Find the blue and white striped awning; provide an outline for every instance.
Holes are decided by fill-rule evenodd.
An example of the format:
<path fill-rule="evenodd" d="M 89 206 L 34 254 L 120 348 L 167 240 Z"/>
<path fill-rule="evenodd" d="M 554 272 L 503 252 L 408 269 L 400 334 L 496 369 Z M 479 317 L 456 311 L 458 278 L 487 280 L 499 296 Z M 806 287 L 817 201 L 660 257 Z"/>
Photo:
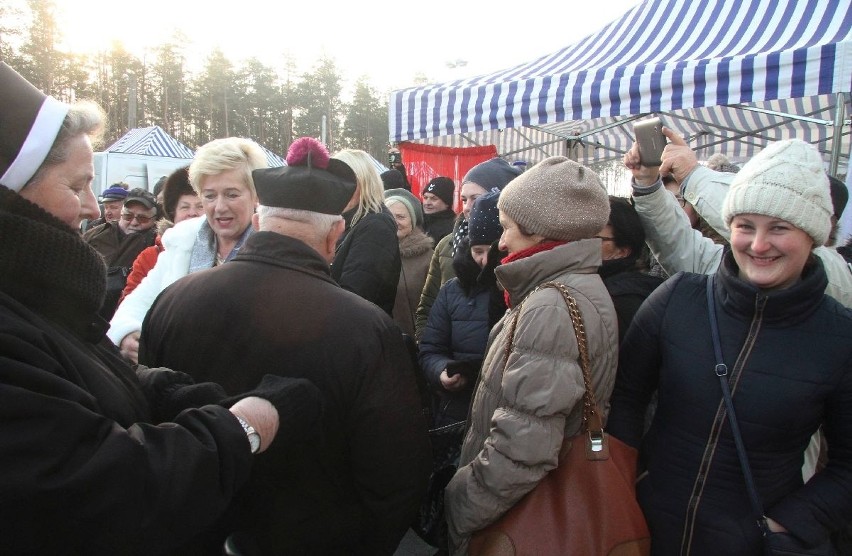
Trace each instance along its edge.
<path fill-rule="evenodd" d="M 455 146 L 495 144 L 501 156 L 512 156 L 534 162 L 553 154 L 568 154 L 569 147 L 585 162 L 618 158 L 633 143 L 631 121 L 646 114 L 659 114 L 667 124 L 689 138 L 693 146 L 707 154 L 721 151 L 734 160 L 746 159 L 770 141 L 793 136 L 809 140 L 828 153 L 835 135 L 835 108 L 839 92 L 843 107 L 848 109 L 852 80 L 852 0 L 646 0 L 596 33 L 575 44 L 554 53 L 504 71 L 468 79 L 392 92 L 389 107 L 389 129 L 391 142 L 418 140 L 432 144 Z M 840 155 L 849 160 L 849 126 L 843 126 Z M 565 3 L 565 18 L 570 17 L 571 4 Z"/>
<path fill-rule="evenodd" d="M 283 158 L 262 145 L 259 145 L 264 153 L 269 167 L 272 168 L 286 166 L 287 164 L 284 158 Z"/>
<path fill-rule="evenodd" d="M 171 136 L 158 126 L 132 129 L 105 150 L 111 152 L 186 159 L 192 159 L 194 155 L 192 150 Z"/>

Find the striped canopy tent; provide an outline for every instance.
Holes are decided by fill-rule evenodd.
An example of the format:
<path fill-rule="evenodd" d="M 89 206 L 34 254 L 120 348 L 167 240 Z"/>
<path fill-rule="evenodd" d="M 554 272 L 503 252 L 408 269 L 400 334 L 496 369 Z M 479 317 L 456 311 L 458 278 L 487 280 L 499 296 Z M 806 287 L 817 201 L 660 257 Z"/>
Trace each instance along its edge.
<path fill-rule="evenodd" d="M 744 161 L 773 141 L 795 137 L 811 142 L 823 152 L 831 174 L 845 173 L 850 151 L 849 106 L 852 87 L 852 0 L 646 0 L 596 33 L 575 44 L 531 62 L 483 76 L 392 92 L 389 107 L 389 129 L 391 142 L 413 141 L 442 146 L 496 145 L 500 156 L 534 163 L 551 155 L 566 155 L 586 163 L 620 159 L 633 143 L 632 122 L 653 113 L 686 138 L 702 160 L 719 151 L 734 161 Z M 565 18 L 570 17 L 571 4 L 565 3 Z"/>
<path fill-rule="evenodd" d="M 190 148 L 171 136 L 158 126 L 132 129 L 105 150 L 109 152 L 187 159 L 193 159 L 194 153 Z"/>
<path fill-rule="evenodd" d="M 259 145 L 264 153 L 266 157 L 267 162 L 270 168 L 286 166 L 286 162 L 283 158 L 267 148 L 263 145 Z"/>

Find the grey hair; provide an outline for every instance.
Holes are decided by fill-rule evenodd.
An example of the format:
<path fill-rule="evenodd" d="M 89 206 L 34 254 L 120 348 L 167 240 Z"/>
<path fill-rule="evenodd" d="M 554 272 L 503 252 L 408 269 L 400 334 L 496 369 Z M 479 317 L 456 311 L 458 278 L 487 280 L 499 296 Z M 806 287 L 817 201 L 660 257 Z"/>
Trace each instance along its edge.
<path fill-rule="evenodd" d="M 270 219 L 272 218 L 297 222 L 309 225 L 313 230 L 317 239 L 326 237 L 336 223 L 343 220 L 342 215 L 333 215 L 304 210 L 278 207 L 271 207 L 260 205 L 256 208 L 261 228 Z"/>
<path fill-rule="evenodd" d="M 97 144 L 101 140 L 106 124 L 106 114 L 99 105 L 91 101 L 80 101 L 70 106 L 70 107 L 50 150 L 39 168 L 25 186 L 39 181 L 45 171 L 51 167 L 66 161 L 69 153 L 69 145 L 71 141 L 81 135 L 87 135 L 93 144 Z"/>

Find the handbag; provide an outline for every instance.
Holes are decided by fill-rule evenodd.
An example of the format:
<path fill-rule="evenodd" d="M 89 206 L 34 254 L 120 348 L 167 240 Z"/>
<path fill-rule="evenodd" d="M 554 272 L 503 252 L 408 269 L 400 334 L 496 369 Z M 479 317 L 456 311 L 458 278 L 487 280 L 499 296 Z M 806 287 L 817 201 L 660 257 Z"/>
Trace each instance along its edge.
<path fill-rule="evenodd" d="M 411 526 L 413 531 L 423 540 L 434 547 L 447 549 L 448 543 L 448 532 L 445 512 L 444 493 L 447 485 L 456 472 L 460 456 L 465 428 L 465 421 L 459 422 L 428 430 L 431 445 L 433 461 L 432 470 L 429 477 L 427 489 L 419 508 L 415 521 Z"/>
<path fill-rule="evenodd" d="M 836 554 L 830 539 L 817 546 L 811 547 L 805 545 L 796 537 L 788 533 L 771 531 L 758 494 L 755 485 L 736 416 L 727 377 L 727 367 L 723 361 L 716 314 L 715 299 L 713 294 L 714 274 L 707 279 L 706 288 L 708 310 L 715 357 L 717 362 L 714 367 L 715 373 L 719 377 L 728 419 L 752 507 L 764 540 L 764 555 L 769 556 L 832 556 Z"/>
<path fill-rule="evenodd" d="M 583 400 L 583 425 L 579 435 L 563 440 L 557 467 L 547 475 L 528 493 L 496 522 L 477 532 L 471 537 L 468 554 L 472 556 L 512 556 L 516 555 L 557 556 L 642 556 L 650 553 L 650 534 L 635 495 L 636 462 L 637 454 L 635 450 L 604 432 L 592 385 L 586 335 L 579 307 L 566 286 L 556 282 L 546 282 L 532 292 L 545 288 L 557 288 L 568 306 L 577 340 L 585 389 Z M 520 311 L 519 307 L 509 331 L 504 367 L 511 352 L 515 329 Z"/>

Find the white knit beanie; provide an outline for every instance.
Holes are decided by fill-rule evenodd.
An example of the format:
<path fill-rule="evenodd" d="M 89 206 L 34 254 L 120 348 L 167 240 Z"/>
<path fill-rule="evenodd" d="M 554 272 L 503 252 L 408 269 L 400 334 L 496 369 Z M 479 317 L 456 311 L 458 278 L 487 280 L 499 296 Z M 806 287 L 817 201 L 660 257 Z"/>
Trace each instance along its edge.
<path fill-rule="evenodd" d="M 833 211 L 829 190 L 829 181 L 823 166 L 822 157 L 813 146 L 801 140 L 791 139 L 774 143 L 747 162 L 733 180 L 723 204 L 722 217 L 729 228 L 733 217 L 739 214 L 758 214 L 778 218 L 786 221 L 809 234 L 817 246 L 824 245 L 829 236 Z"/>
<path fill-rule="evenodd" d="M 497 206 L 516 223 L 530 233 L 540 235 L 547 239 L 570 241 L 594 237 L 606 225 L 609 217 L 609 198 L 606 190 L 597 174 L 590 169 L 563 156 L 555 156 L 543 160 L 508 183 L 500 195 Z"/>

